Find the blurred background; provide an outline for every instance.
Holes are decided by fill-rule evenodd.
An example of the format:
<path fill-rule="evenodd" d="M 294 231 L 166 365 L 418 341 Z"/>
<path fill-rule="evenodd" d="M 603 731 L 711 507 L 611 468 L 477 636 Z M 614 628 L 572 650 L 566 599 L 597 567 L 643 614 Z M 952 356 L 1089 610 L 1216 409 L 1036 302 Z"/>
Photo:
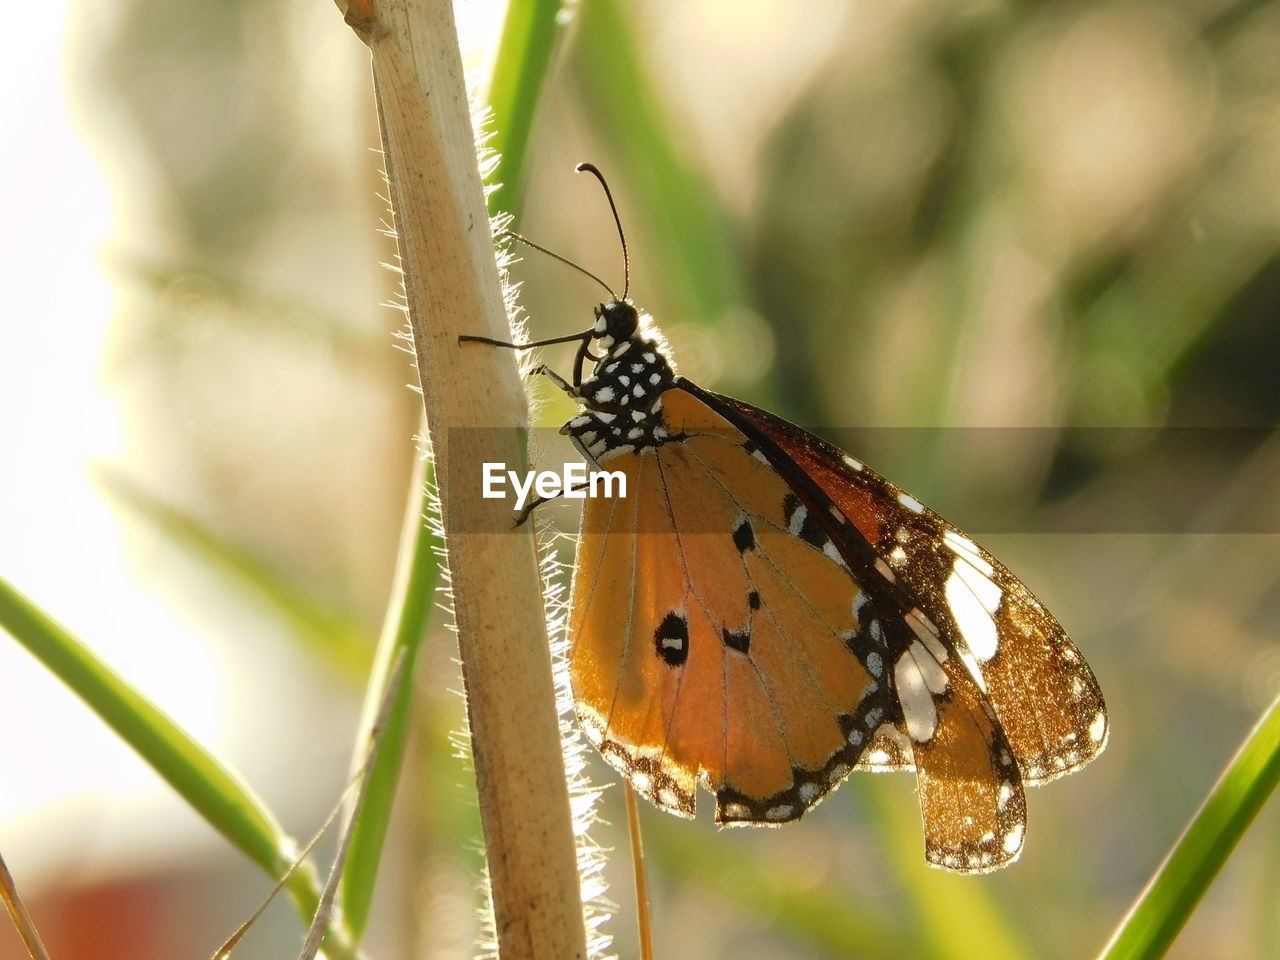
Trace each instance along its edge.
<path fill-rule="evenodd" d="M 988 878 L 962 879 L 926 869 L 910 777 L 857 775 L 807 820 L 781 831 L 720 833 L 643 810 L 660 957 L 1082 957 L 1098 951 L 1256 718 L 1280 690 L 1280 4 L 1242 0 L 1065 4 L 926 0 L 774 2 L 582 0 L 563 32 L 529 146 L 519 230 L 610 279 L 621 276 L 612 221 L 594 182 L 571 173 L 586 158 L 609 174 L 632 243 L 633 295 L 664 327 L 685 375 L 783 414 L 843 445 L 981 539 L 1055 611 L 1096 669 L 1113 715 L 1110 747 L 1088 770 L 1030 794 L 1028 842 L 1019 865 Z M 4 129 L 0 349 L 0 571 L 241 772 L 293 832 L 309 835 L 342 789 L 364 681 L 390 585 L 418 423 L 410 359 L 394 347 L 403 316 L 381 304 L 396 295 L 375 121 L 365 53 L 328 3 L 117 0 L 25 8 L 22 39 L 0 63 Z M 268 884 L 26 652 L 0 636 L 0 845 L 56 958 L 205 957 L 252 911 Z M 449 741 L 463 723 L 455 643 L 438 614 L 417 679 L 423 704 L 373 916 L 372 957 L 470 958 L 480 934 L 480 837 L 469 772 Z M 1280 812 L 1273 801 L 1260 816 L 1175 945 L 1173 957 L 1280 955 Z M 587 279 L 535 254 L 512 268 L 537 336 L 581 330 L 600 294 Z M 611 787 L 600 804 L 616 952 L 636 955 L 620 793 Z M 457 6 L 467 65 L 484 82 L 505 5 L 470 0 Z M 279 903 L 236 956 L 292 956 L 300 933 L 295 915 Z M 0 958 L 24 956 L 13 932 L 0 924 Z M 539 422 L 558 426 L 572 408 L 552 398 Z"/>

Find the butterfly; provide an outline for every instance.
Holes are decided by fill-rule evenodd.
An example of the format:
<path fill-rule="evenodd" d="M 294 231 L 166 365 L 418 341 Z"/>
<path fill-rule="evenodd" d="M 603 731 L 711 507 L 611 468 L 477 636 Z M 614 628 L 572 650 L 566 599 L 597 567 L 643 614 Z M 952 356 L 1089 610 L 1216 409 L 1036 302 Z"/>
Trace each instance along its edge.
<path fill-rule="evenodd" d="M 518 235 L 510 236 L 586 272 L 610 293 L 588 331 L 519 346 L 476 336 L 462 339 L 520 348 L 579 341 L 571 380 L 538 366 L 582 408 L 562 429 L 588 462 L 626 477 L 626 497 L 586 498 L 570 596 L 568 665 L 576 712 L 585 735 L 638 792 L 664 811 L 692 818 L 699 785 L 714 796 L 717 824 L 776 825 L 797 819 L 825 798 L 854 770 L 915 772 L 928 863 L 965 874 L 992 871 L 1018 858 L 1027 828 L 1024 788 L 1079 769 L 1100 753 L 1110 733 L 1104 699 L 1091 669 L 1056 619 L 1007 568 L 965 534 L 866 465 L 804 429 L 754 406 L 704 389 L 677 374 L 661 336 L 628 298 L 630 265 L 617 207 L 600 170 L 582 163 L 604 186 L 622 243 L 627 282 L 620 297 L 595 275 Z"/>

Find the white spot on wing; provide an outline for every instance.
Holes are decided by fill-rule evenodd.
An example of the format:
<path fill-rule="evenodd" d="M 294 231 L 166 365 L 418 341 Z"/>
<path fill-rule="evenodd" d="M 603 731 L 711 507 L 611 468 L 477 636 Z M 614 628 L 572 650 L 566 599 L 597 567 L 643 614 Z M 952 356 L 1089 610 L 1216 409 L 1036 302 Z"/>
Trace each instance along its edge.
<path fill-rule="evenodd" d="M 923 505 L 913 497 L 905 493 L 900 493 L 897 498 L 899 503 L 906 508 L 911 511 L 918 514 L 922 514 L 924 509 Z"/>
<path fill-rule="evenodd" d="M 993 566 L 982 557 L 980 549 L 973 541 L 953 530 L 948 529 L 943 532 L 943 539 L 946 546 L 959 556 L 963 556 L 980 571 L 988 575 L 993 573 Z"/>
<path fill-rule="evenodd" d="M 864 469 L 864 465 L 859 461 L 846 454 L 843 458 L 845 464 L 856 471 L 861 471 Z"/>
<path fill-rule="evenodd" d="M 1011 782 L 1003 782 L 999 789 L 997 799 L 998 808 L 1002 810 L 1008 805 L 1013 796 L 1013 788 Z"/>
<path fill-rule="evenodd" d="M 947 690 L 947 675 L 928 649 L 919 642 L 915 642 L 911 646 L 909 651 L 916 664 L 927 687 L 931 693 L 940 695 Z"/>
<path fill-rule="evenodd" d="M 1024 829 L 1023 824 L 1016 824 L 1004 838 L 1003 845 L 1005 852 L 1011 855 L 1017 853 L 1021 847 Z"/>
<path fill-rule="evenodd" d="M 953 571 L 946 582 L 945 595 L 949 608 L 972 655 L 982 662 L 990 660 L 996 652 L 998 645 L 998 633 L 993 617 L 960 569 L 965 568 L 975 574 L 976 570 L 962 559 L 957 557 Z M 999 590 L 995 587 L 998 604 Z M 993 587 L 990 581 L 985 581 Z"/>
<path fill-rule="evenodd" d="M 791 517 L 789 528 L 791 534 L 798 536 L 803 528 L 804 523 L 807 518 L 807 509 L 802 505 L 797 506 Z"/>
<path fill-rule="evenodd" d="M 895 665 L 894 674 L 898 697 L 909 736 L 918 743 L 925 743 L 932 738 L 937 726 L 937 710 L 924 676 L 914 656 L 909 652 L 904 652 Z"/>
<path fill-rule="evenodd" d="M 1100 710 L 1095 716 L 1089 727 L 1089 733 L 1091 740 L 1095 743 L 1101 743 L 1105 736 L 1106 732 L 1106 715 Z"/>

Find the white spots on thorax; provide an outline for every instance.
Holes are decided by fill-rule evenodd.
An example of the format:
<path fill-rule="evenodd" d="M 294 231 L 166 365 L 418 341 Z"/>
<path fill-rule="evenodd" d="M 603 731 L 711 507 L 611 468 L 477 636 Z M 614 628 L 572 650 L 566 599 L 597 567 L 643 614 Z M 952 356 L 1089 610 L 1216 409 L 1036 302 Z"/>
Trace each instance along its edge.
<path fill-rule="evenodd" d="M 614 400 L 615 394 L 614 388 L 610 386 L 606 386 L 597 391 L 594 399 L 598 402 L 608 403 Z"/>
<path fill-rule="evenodd" d="M 843 458 L 844 463 L 852 469 L 859 472 L 864 470 L 864 466 L 861 462 L 846 454 Z"/>
<path fill-rule="evenodd" d="M 898 494 L 897 500 L 905 508 L 917 514 L 923 514 L 924 509 L 923 504 L 913 497 L 904 492 Z"/>

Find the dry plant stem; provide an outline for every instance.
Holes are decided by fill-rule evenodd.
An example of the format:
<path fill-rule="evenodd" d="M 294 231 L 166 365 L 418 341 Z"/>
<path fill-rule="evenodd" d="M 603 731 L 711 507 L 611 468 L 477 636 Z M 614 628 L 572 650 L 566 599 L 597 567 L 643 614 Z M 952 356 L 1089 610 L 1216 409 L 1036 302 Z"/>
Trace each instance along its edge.
<path fill-rule="evenodd" d="M 650 905 L 647 888 L 647 880 L 638 807 L 634 790 L 629 781 L 623 780 L 623 786 L 631 847 L 640 951 L 641 960 L 653 960 L 653 952 Z"/>
<path fill-rule="evenodd" d="M 558 728 L 542 590 L 531 524 L 515 530 L 503 501 L 481 499 L 482 462 L 522 463 L 518 431 L 482 428 L 527 426 L 526 397 L 511 352 L 458 344 L 459 333 L 505 338 L 509 332 L 484 199 L 450 0 L 368 0 L 345 7 L 346 17 L 370 48 L 406 296 L 441 502 L 499 950 L 504 960 L 586 958 L 585 937 L 574 838 Z"/>
<path fill-rule="evenodd" d="M 51 960 L 31 918 L 17 892 L 16 884 L 2 856 L 0 856 L 0 894 L 28 953 L 32 960 Z"/>

